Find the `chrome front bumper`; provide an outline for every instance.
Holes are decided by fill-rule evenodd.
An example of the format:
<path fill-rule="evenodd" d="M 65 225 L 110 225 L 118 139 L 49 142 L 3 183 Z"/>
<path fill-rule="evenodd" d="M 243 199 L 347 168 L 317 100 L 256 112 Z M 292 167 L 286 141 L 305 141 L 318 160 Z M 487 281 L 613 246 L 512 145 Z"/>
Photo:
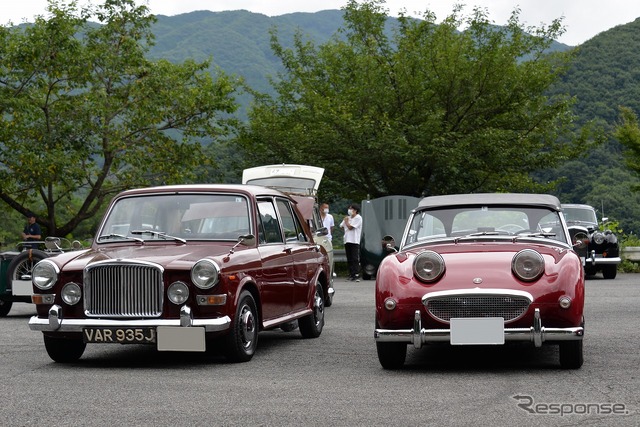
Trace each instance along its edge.
<path fill-rule="evenodd" d="M 77 332 L 82 332 L 83 328 L 88 327 L 110 327 L 125 328 L 171 326 L 194 327 L 204 327 L 205 332 L 214 332 L 223 331 L 229 329 L 231 322 L 230 318 L 226 316 L 210 319 L 193 319 L 190 307 L 186 306 L 181 307 L 180 315 L 180 319 L 144 319 L 140 320 L 130 319 L 115 320 L 107 319 L 94 319 L 90 318 L 76 319 L 63 319 L 60 305 L 54 305 L 49 309 L 48 318 L 43 318 L 36 316 L 31 317 L 28 324 L 30 329 L 36 331 Z"/>
<path fill-rule="evenodd" d="M 543 342 L 548 341 L 563 341 L 582 340 L 584 333 L 584 327 L 560 328 L 543 328 L 539 309 L 535 309 L 533 326 L 526 328 L 504 328 L 504 341 L 522 341 L 534 343 L 535 347 L 541 347 Z M 414 324 L 413 329 L 400 329 L 396 330 L 380 329 L 375 329 L 374 333 L 374 337 L 377 342 L 396 342 L 413 344 L 415 348 L 419 349 L 424 344 L 428 343 L 447 342 L 451 342 L 451 333 L 450 329 L 423 329 L 421 325 L 421 318 L 420 311 L 416 309 L 414 317 Z"/>
<path fill-rule="evenodd" d="M 600 265 L 616 265 L 622 263 L 622 259 L 619 257 L 608 257 L 596 256 L 595 251 L 591 251 L 590 256 L 586 258 L 583 258 L 583 265 L 589 265 L 593 266 Z"/>

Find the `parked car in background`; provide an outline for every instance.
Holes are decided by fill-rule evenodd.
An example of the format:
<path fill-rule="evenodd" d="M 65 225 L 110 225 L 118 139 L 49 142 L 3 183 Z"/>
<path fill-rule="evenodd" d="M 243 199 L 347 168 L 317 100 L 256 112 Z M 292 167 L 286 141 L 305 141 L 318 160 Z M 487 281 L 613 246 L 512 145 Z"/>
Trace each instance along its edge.
<path fill-rule="evenodd" d="M 584 273 L 581 260 L 574 250 L 558 199 L 549 195 L 523 194 L 467 194 L 425 197 L 411 215 L 397 252 L 384 258 L 379 266 L 375 294 L 375 338 L 379 361 L 385 369 L 395 369 L 404 365 L 408 343 L 418 348 L 426 344 L 467 345 L 501 345 L 513 342 L 528 342 L 537 347 L 551 344 L 559 346 L 560 365 L 564 368 L 579 368 L 583 365 L 584 305 Z"/>
<path fill-rule="evenodd" d="M 327 307 L 331 306 L 335 292 L 333 285 L 334 269 L 334 253 L 332 241 L 328 237 L 328 231 L 323 225 L 319 210 L 319 203 L 317 199 L 317 192 L 325 169 L 313 166 L 293 164 L 281 164 L 277 165 L 268 165 L 249 168 L 243 171 L 242 184 L 260 185 L 276 189 L 292 197 L 298 204 L 298 208 L 307 222 L 313 234 L 315 242 L 324 248 L 329 259 L 330 273 L 330 280 L 329 293 L 325 303 Z"/>
<path fill-rule="evenodd" d="M 44 240 L 36 242 L 30 241 L 26 247 L 24 242 L 20 242 L 15 251 L 8 251 L 0 253 L 0 317 L 4 317 L 9 314 L 14 302 L 31 303 L 32 289 L 31 274 L 33 267 L 41 260 L 68 251 L 78 250 L 83 248 L 82 242 L 76 241 L 71 242 L 67 239 L 56 237 L 48 237 Z"/>
<path fill-rule="evenodd" d="M 605 279 L 614 279 L 617 274 L 617 267 L 621 262 L 619 242 L 615 234 L 610 230 L 605 228 L 607 218 L 603 218 L 600 227 L 595 208 L 585 204 L 562 204 L 563 212 L 573 241 L 580 239 L 587 241 L 587 246 L 578 251 L 583 263 L 586 275 L 591 277 L 600 271 Z"/>
<path fill-rule="evenodd" d="M 291 198 L 277 191 L 264 187 L 237 185 L 184 185 L 147 188 L 125 191 L 114 198 L 107 210 L 90 249 L 79 253 L 66 253 L 40 261 L 33 269 L 32 278 L 37 315 L 29 319 L 30 330 L 41 331 L 48 354 L 55 362 L 73 362 L 81 357 L 88 343 L 151 344 L 159 351 L 206 351 L 207 341 L 219 340 L 228 361 L 243 362 L 251 359 L 257 347 L 259 332 L 297 320 L 302 337 L 313 338 L 321 334 L 324 323 L 324 303 L 328 295 L 329 282 L 327 257 L 314 242 L 308 227 Z"/>
<path fill-rule="evenodd" d="M 401 236 L 410 213 L 418 204 L 421 198 L 399 195 L 392 195 L 373 199 L 363 200 L 361 204 L 361 215 L 363 219 L 362 232 L 360 246 L 360 261 L 363 280 L 375 278 L 379 264 L 388 253 L 386 247 L 388 242 L 384 240 L 385 236 Z"/>

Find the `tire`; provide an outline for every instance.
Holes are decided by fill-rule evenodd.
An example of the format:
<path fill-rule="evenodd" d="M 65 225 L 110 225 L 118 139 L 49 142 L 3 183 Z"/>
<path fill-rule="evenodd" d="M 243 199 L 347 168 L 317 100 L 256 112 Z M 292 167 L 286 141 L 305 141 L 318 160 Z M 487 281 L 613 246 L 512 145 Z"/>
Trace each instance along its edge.
<path fill-rule="evenodd" d="M 327 307 L 331 307 L 333 302 L 333 296 L 336 294 L 329 294 L 327 291 L 327 296 L 324 303 L 325 308 Z"/>
<path fill-rule="evenodd" d="M 376 342 L 376 347 L 379 361 L 383 369 L 392 370 L 403 368 L 406 357 L 407 349 L 407 343 L 402 343 Z"/>
<path fill-rule="evenodd" d="M 259 320 L 255 301 L 253 296 L 250 292 L 245 290 L 240 295 L 235 317 L 231 327 L 230 333 L 225 337 L 224 353 L 228 361 L 233 363 L 246 362 L 250 360 L 253 356 L 257 347 L 259 326 Z"/>
<path fill-rule="evenodd" d="M 0 317 L 6 317 L 12 308 L 13 302 L 11 301 L 0 300 Z"/>
<path fill-rule="evenodd" d="M 389 370 L 394 370 L 402 368 L 405 362 L 407 351 L 407 343 L 383 342 L 376 342 L 376 348 L 379 361 L 383 368 Z M 380 326 L 376 315 L 375 328 L 379 330 Z"/>
<path fill-rule="evenodd" d="M 18 280 L 25 276 L 31 277 L 32 270 L 36 263 L 47 257 L 47 254 L 42 251 L 33 249 L 23 251 L 12 259 L 7 269 L 7 287 L 11 284 L 13 280 Z"/>
<path fill-rule="evenodd" d="M 295 321 L 288 322 L 280 326 L 281 330 L 285 332 L 291 332 L 297 328 L 298 326 L 297 321 L 293 320 Z"/>
<path fill-rule="evenodd" d="M 316 283 L 315 290 L 313 308 L 313 312 L 309 315 L 298 320 L 298 323 L 302 337 L 305 338 L 316 338 L 320 336 L 324 325 L 324 316 L 325 302 L 323 289 L 320 284 Z"/>
<path fill-rule="evenodd" d="M 44 335 L 44 342 L 46 350 L 52 360 L 58 363 L 69 363 L 77 361 L 83 355 L 86 345 L 81 339 L 77 339 L 55 338 L 50 336 Z"/>
<path fill-rule="evenodd" d="M 617 265 L 607 265 L 603 266 L 602 271 L 604 279 L 615 279 L 615 278 L 617 274 Z"/>
<path fill-rule="evenodd" d="M 583 355 L 583 340 L 577 340 L 575 341 L 569 341 L 560 343 L 559 346 L 560 365 L 562 369 L 579 369 L 582 365 L 584 360 Z"/>

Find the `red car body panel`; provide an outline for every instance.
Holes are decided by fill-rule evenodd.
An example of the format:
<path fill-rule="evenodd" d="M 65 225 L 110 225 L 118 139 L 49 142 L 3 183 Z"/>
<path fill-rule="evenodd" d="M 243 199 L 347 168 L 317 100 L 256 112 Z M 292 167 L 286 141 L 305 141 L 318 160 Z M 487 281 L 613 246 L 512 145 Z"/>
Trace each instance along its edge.
<path fill-rule="evenodd" d="M 544 319 L 562 327 L 578 326 L 582 323 L 584 296 L 584 276 L 580 259 L 573 251 L 539 244 L 502 242 L 476 244 L 465 243 L 425 246 L 401 253 L 387 256 L 382 262 L 376 282 L 376 306 L 377 320 L 380 327 L 390 329 L 411 327 L 415 310 L 420 310 L 423 314 L 423 326 L 430 328 L 438 328 L 449 327 L 444 323 L 429 316 L 421 299 L 426 293 L 447 290 L 462 290 L 475 288 L 521 290 L 530 293 L 534 299 L 526 314 L 518 319 L 508 323 L 509 327 L 527 327 L 532 325 L 534 308 L 539 308 Z M 526 248 L 535 248 L 545 258 L 545 271 L 541 278 L 533 282 L 524 282 L 516 278 L 511 271 L 511 261 L 516 252 Z M 424 283 L 414 277 L 412 268 L 415 255 L 425 249 L 435 250 L 443 256 L 447 268 L 442 278 L 433 284 Z M 574 302 L 569 310 L 559 310 L 558 299 L 564 295 L 569 296 Z M 384 309 L 384 300 L 391 296 L 397 300 L 397 309 L 392 313 Z M 481 284 L 475 284 L 474 279 L 482 279 Z"/>
<path fill-rule="evenodd" d="M 325 299 L 329 292 L 329 267 L 326 252 L 315 243 L 306 222 L 296 207 L 293 199 L 277 191 L 263 187 L 246 185 L 193 185 L 160 187 L 126 191 L 114 198 L 106 213 L 95 240 L 88 250 L 63 254 L 45 260 L 58 268 L 58 278 L 52 288 L 43 290 L 34 285 L 37 314 L 29 323 L 31 329 L 42 331 L 46 336 L 74 338 L 81 335 L 84 321 L 91 327 L 104 324 L 115 328 L 141 324 L 153 328 L 163 325 L 169 325 L 196 326 L 205 328 L 207 336 L 226 335 L 237 320 L 239 300 L 246 289 L 255 298 L 259 330 L 269 329 L 308 316 L 318 310 L 317 283 L 321 286 Z M 115 269 L 128 265 L 149 266 L 160 273 L 163 286 L 161 306 L 157 315 L 144 314 L 137 316 L 130 313 L 109 315 L 89 313 L 85 301 L 71 305 L 62 300 L 62 287 L 72 282 L 80 285 L 81 298 L 86 299 L 87 270 L 97 265 L 113 265 Z M 109 216 L 119 202 L 129 200 L 134 208 L 145 203 L 153 203 L 153 197 L 158 199 L 156 216 L 165 218 L 164 225 L 170 225 L 174 206 L 184 205 L 180 213 L 182 234 L 178 237 L 168 236 L 161 227 L 163 223 L 145 224 L 155 220 L 150 216 L 144 219 L 127 214 L 126 220 L 110 221 Z M 218 271 L 218 283 L 207 289 L 197 287 L 192 280 L 192 267 L 203 260 L 211 261 Z M 260 211 L 259 202 L 273 205 L 277 217 L 268 219 L 276 222 L 281 233 L 279 241 L 260 241 L 266 234 L 262 228 L 264 213 Z M 113 273 L 111 281 L 120 283 L 112 291 L 115 305 L 126 302 L 128 289 L 145 280 Z M 185 284 L 189 291 L 185 301 L 179 304 L 169 301 L 168 287 L 177 282 Z M 225 223 L 244 223 L 245 230 L 225 237 L 206 237 L 220 230 Z M 207 197 L 231 198 L 239 207 L 226 208 L 226 201 L 213 201 Z M 143 223 L 144 231 L 134 231 L 134 220 Z M 115 227 L 128 230 L 121 235 L 109 230 Z M 196 231 L 186 227 L 194 222 L 202 229 Z M 162 206 L 169 206 L 168 213 L 160 212 Z M 216 300 L 211 303 L 202 302 L 210 297 Z"/>

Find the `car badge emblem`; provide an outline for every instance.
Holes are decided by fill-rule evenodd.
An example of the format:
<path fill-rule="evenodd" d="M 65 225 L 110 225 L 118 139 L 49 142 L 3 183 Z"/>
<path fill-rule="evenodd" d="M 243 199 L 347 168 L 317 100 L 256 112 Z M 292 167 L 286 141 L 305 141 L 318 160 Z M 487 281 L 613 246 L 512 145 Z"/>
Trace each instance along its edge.
<path fill-rule="evenodd" d="M 481 284 L 483 282 L 482 278 L 481 278 L 478 277 L 473 279 L 473 283 L 477 285 Z"/>

